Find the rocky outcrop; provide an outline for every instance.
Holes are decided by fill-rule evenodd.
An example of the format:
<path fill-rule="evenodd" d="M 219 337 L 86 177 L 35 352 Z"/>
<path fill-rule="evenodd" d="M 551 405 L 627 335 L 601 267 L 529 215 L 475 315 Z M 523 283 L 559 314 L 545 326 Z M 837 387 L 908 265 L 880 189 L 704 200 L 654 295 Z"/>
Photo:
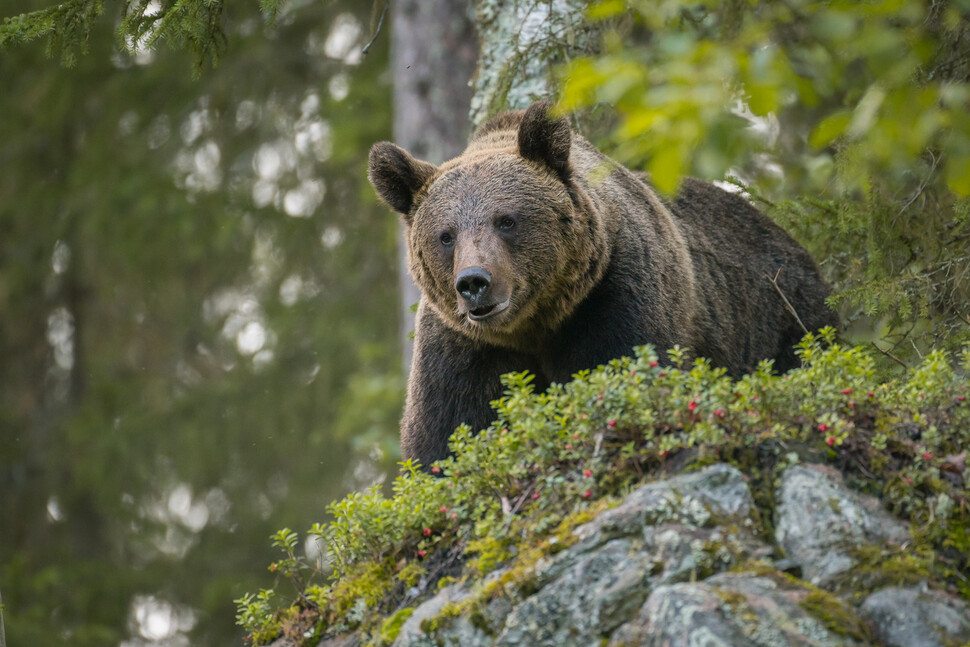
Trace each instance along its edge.
<path fill-rule="evenodd" d="M 824 585 L 856 564 L 853 553 L 859 546 L 867 544 L 902 544 L 911 539 L 905 525 L 885 511 L 877 500 L 846 489 L 840 473 L 829 467 L 818 465 L 796 465 L 785 471 L 778 495 L 777 523 L 775 529 L 775 540 L 785 551 L 793 563 L 800 567 L 804 578 L 813 584 Z"/>
<path fill-rule="evenodd" d="M 732 466 L 714 465 L 699 471 L 640 486 L 614 507 L 574 530 L 571 545 L 558 553 L 527 566 L 513 562 L 483 581 L 470 580 L 447 586 L 415 608 L 395 639 L 393 647 L 458 646 L 464 647 L 679 646 L 743 647 L 832 646 L 942 647 L 970 642 L 970 611 L 963 600 L 926 582 L 916 588 L 888 588 L 867 592 L 845 589 L 859 563 L 857 556 L 867 546 L 891 547 L 911 540 L 906 526 L 887 512 L 878 501 L 849 489 L 838 471 L 819 465 L 794 465 L 783 472 L 775 494 L 775 511 L 758 511 L 744 476 Z M 768 533 L 758 514 L 774 513 L 774 533 Z"/>
<path fill-rule="evenodd" d="M 713 647 L 772 647 L 784 645 L 812 645 L 853 646 L 863 644 L 844 628 L 829 628 L 804 605 L 813 593 L 807 587 L 787 580 L 747 573 L 716 575 L 702 582 L 660 586 L 652 593 L 635 618 L 621 627 L 612 637 L 608 647 L 626 647 L 680 645 L 703 645 Z M 842 617 L 851 616 L 840 602 L 834 599 L 831 603 Z"/>

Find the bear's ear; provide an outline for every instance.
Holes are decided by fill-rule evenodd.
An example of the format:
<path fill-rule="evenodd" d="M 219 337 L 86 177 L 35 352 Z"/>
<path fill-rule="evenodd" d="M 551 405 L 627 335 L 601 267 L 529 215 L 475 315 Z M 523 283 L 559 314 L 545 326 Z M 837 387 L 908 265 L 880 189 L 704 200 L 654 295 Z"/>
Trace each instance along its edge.
<path fill-rule="evenodd" d="M 416 159 L 403 149 L 392 143 L 384 141 L 374 144 L 370 151 L 369 158 L 368 178 L 380 199 L 405 218 L 406 223 L 410 224 L 410 214 L 414 196 L 437 170 L 435 165 Z"/>
<path fill-rule="evenodd" d="M 549 100 L 544 100 L 532 104 L 525 112 L 518 130 L 518 141 L 519 153 L 526 159 L 546 165 L 565 181 L 569 180 L 569 156 L 571 145 L 571 130 L 567 118 L 551 119 L 548 114 L 552 104 Z"/>

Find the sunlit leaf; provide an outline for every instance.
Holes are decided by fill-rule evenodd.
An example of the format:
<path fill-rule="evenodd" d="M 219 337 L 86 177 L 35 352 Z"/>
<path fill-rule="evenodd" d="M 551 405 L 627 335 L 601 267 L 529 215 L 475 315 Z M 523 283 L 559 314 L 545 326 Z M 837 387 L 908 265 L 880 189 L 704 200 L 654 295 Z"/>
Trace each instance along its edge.
<path fill-rule="evenodd" d="M 665 145 L 658 150 L 649 161 L 648 168 L 654 183 L 659 190 L 669 195 L 676 191 L 678 184 L 684 173 L 685 160 L 679 147 L 672 145 Z"/>
<path fill-rule="evenodd" d="M 844 133 L 852 117 L 851 111 L 847 110 L 841 110 L 830 115 L 821 121 L 816 127 L 809 137 L 809 143 L 815 148 L 822 148 L 828 145 L 833 141 Z"/>
<path fill-rule="evenodd" d="M 626 10 L 626 2 L 623 0 L 602 0 L 589 8 L 588 13 L 589 18 L 595 20 L 600 20 L 616 16 Z"/>
<path fill-rule="evenodd" d="M 957 156 L 946 161 L 946 181 L 949 188 L 955 193 L 961 196 L 966 196 L 970 195 L 970 157 L 964 156 Z"/>

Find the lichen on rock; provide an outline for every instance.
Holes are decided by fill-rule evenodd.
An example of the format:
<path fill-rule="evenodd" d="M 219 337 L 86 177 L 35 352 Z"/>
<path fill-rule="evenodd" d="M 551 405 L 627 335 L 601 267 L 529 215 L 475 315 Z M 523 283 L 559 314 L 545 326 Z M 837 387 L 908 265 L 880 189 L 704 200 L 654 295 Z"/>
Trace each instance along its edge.
<path fill-rule="evenodd" d="M 796 465 L 787 469 L 782 475 L 777 497 L 778 503 L 775 537 L 778 544 L 784 548 L 789 558 L 800 566 L 805 579 L 817 585 L 827 583 L 834 577 L 853 567 L 856 563 L 853 554 L 861 545 L 891 543 L 898 545 L 911 539 L 906 527 L 897 519 L 891 516 L 877 500 L 852 491 L 845 487 L 841 475 L 834 469 L 820 465 Z"/>
<path fill-rule="evenodd" d="M 851 637 L 834 632 L 803 608 L 800 602 L 812 592 L 803 585 L 782 579 L 744 573 L 715 575 L 703 582 L 675 584 L 660 587 L 651 594 L 635 620 L 623 626 L 612 637 L 608 647 L 631 647 L 673 645 L 703 645 L 711 647 L 792 647 L 805 645 L 852 646 L 864 644 Z"/>

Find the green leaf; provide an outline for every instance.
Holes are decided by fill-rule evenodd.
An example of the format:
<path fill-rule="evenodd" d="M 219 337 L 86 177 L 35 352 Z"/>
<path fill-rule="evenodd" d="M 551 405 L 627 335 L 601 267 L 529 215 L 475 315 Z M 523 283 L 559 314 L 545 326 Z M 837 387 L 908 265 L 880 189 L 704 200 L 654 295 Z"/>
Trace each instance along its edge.
<path fill-rule="evenodd" d="M 776 88 L 766 85 L 752 85 L 747 85 L 747 102 L 749 107 L 753 113 L 760 116 L 764 116 L 775 111 L 778 104 Z"/>
<path fill-rule="evenodd" d="M 680 177 L 684 174 L 685 160 L 680 148 L 674 145 L 668 145 L 662 147 L 651 159 L 648 166 L 654 185 L 662 192 L 669 195 L 673 194 L 676 190 Z"/>
<path fill-rule="evenodd" d="M 626 2 L 623 0 L 604 0 L 591 6 L 588 11 L 588 17 L 593 20 L 601 20 L 613 17 L 625 11 L 626 9 Z"/>
<path fill-rule="evenodd" d="M 970 195 L 970 157 L 964 156 L 957 156 L 949 159 L 946 163 L 946 178 L 947 186 L 955 193 L 962 196 Z"/>
<path fill-rule="evenodd" d="M 823 148 L 829 144 L 844 133 L 851 119 L 852 115 L 851 111 L 847 110 L 839 110 L 822 120 L 811 134 L 809 138 L 810 145 L 815 148 Z"/>

